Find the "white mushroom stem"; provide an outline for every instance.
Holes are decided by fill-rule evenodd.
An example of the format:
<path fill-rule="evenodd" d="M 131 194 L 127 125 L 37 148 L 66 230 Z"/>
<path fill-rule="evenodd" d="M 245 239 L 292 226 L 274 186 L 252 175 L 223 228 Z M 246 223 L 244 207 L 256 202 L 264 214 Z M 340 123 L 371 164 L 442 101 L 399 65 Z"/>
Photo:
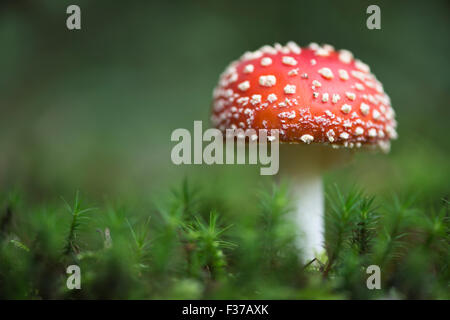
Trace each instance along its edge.
<path fill-rule="evenodd" d="M 302 167 L 302 172 L 297 172 L 297 174 L 292 176 L 292 194 L 294 198 L 295 209 L 293 218 L 295 222 L 297 233 L 296 243 L 301 253 L 303 262 L 306 263 L 323 253 L 324 249 L 324 196 L 322 180 L 322 175 L 315 167 L 313 171 L 304 171 Z"/>
<path fill-rule="evenodd" d="M 296 226 L 297 234 L 296 243 L 300 253 L 302 262 L 307 263 L 321 255 L 324 251 L 324 235 L 325 231 L 324 220 L 324 193 L 322 180 L 322 176 L 325 171 L 332 167 L 349 161 L 351 154 L 345 150 L 335 150 L 328 146 L 292 144 L 280 144 L 280 169 L 281 177 L 289 180 L 291 188 L 291 194 L 296 206 L 292 218 Z"/>

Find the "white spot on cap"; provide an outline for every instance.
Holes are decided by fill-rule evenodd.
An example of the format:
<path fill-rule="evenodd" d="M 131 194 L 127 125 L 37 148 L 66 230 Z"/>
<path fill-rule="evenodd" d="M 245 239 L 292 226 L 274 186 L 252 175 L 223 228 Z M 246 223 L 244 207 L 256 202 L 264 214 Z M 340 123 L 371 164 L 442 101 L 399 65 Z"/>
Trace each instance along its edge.
<path fill-rule="evenodd" d="M 287 65 L 291 65 L 293 66 L 297 65 L 297 61 L 292 57 L 288 56 L 283 56 L 282 59 L 282 63 Z"/>
<path fill-rule="evenodd" d="M 297 55 L 301 53 L 301 49 L 295 42 L 291 41 L 289 41 L 286 45 L 288 49 L 292 51 L 293 53 L 297 54 Z"/>
<path fill-rule="evenodd" d="M 353 101 L 354 99 L 355 101 L 356 95 L 354 93 L 350 92 L 346 92 L 346 94 L 347 98 Z"/>
<path fill-rule="evenodd" d="M 254 71 L 254 66 L 251 64 L 249 64 L 245 66 L 243 72 L 246 73 L 250 73 Z"/>
<path fill-rule="evenodd" d="M 275 43 L 275 46 L 277 49 L 278 50 L 282 53 L 284 54 L 288 54 L 290 53 L 290 49 L 288 47 L 284 46 L 281 45 L 277 43 L 276 45 Z"/>
<path fill-rule="evenodd" d="M 380 113 L 379 111 L 375 109 L 372 114 L 373 114 L 373 119 L 377 120 L 380 119 L 381 114 Z"/>
<path fill-rule="evenodd" d="M 387 126 L 386 127 L 386 131 L 391 139 L 395 139 L 394 140 L 398 138 L 398 135 L 394 127 L 393 127 L 389 125 Z"/>
<path fill-rule="evenodd" d="M 314 137 L 313 136 L 308 134 L 305 134 L 300 137 L 300 138 L 303 142 L 308 144 L 312 142 L 314 139 Z"/>
<path fill-rule="evenodd" d="M 299 75 L 298 74 L 299 69 L 297 68 L 290 70 L 288 73 L 289 76 Z"/>
<path fill-rule="evenodd" d="M 353 55 L 350 51 L 346 50 L 340 50 L 339 53 L 339 60 L 344 63 L 348 64 L 352 61 L 353 57 Z"/>
<path fill-rule="evenodd" d="M 321 83 L 319 81 L 315 80 L 313 80 L 312 83 L 313 86 L 317 87 L 321 87 Z"/>
<path fill-rule="evenodd" d="M 366 76 L 363 72 L 355 70 L 352 70 L 351 72 L 352 76 L 356 78 L 361 81 L 364 81 L 366 77 Z"/>
<path fill-rule="evenodd" d="M 370 88 L 374 88 L 375 86 L 375 84 L 371 81 L 364 81 L 365 85 Z"/>
<path fill-rule="evenodd" d="M 269 57 L 265 57 L 263 58 L 262 58 L 260 63 L 261 63 L 262 66 L 268 66 L 272 64 L 272 59 Z"/>
<path fill-rule="evenodd" d="M 338 71 L 340 79 L 344 80 L 348 80 L 349 78 L 349 76 L 346 70 L 342 69 L 339 69 Z"/>
<path fill-rule="evenodd" d="M 332 98 L 332 102 L 335 104 L 336 103 L 340 100 L 340 95 L 338 94 L 333 94 Z"/>
<path fill-rule="evenodd" d="M 385 114 L 387 119 L 390 120 L 392 120 L 394 117 L 393 109 L 389 108 L 386 112 Z"/>
<path fill-rule="evenodd" d="M 245 91 L 249 89 L 250 87 L 250 83 L 249 81 L 245 81 L 241 83 L 238 86 L 238 87 L 241 91 Z"/>
<path fill-rule="evenodd" d="M 343 126 L 347 128 L 353 127 L 352 126 L 352 122 L 350 120 L 346 119 L 347 120 L 344 120 Z"/>
<path fill-rule="evenodd" d="M 377 130 L 373 128 L 371 128 L 370 130 L 369 128 L 368 135 L 370 137 L 376 137 L 377 135 Z"/>
<path fill-rule="evenodd" d="M 363 85 L 359 83 L 355 83 L 355 88 L 360 91 L 363 91 L 365 89 Z"/>
<path fill-rule="evenodd" d="M 335 138 L 334 139 L 335 133 L 331 128 L 326 134 L 328 138 L 328 139 L 331 143 L 334 142 Z"/>
<path fill-rule="evenodd" d="M 360 110 L 363 115 L 367 115 L 368 114 L 370 109 L 369 105 L 365 104 L 366 103 L 361 103 L 360 108 Z"/>
<path fill-rule="evenodd" d="M 340 134 L 340 138 L 344 139 L 345 140 L 349 138 L 349 134 L 345 132 L 343 132 Z"/>
<path fill-rule="evenodd" d="M 269 94 L 267 98 L 267 100 L 271 103 L 277 100 L 277 96 L 276 95 L 272 93 L 273 94 Z"/>
<path fill-rule="evenodd" d="M 322 98 L 322 102 L 328 102 L 329 98 L 329 94 L 327 93 L 323 93 Z"/>
<path fill-rule="evenodd" d="M 355 135 L 359 135 L 358 136 L 363 134 L 364 133 L 364 129 L 361 127 L 357 127 L 355 130 Z"/>
<path fill-rule="evenodd" d="M 251 104 L 254 105 L 261 102 L 261 97 L 262 99 L 261 95 L 254 94 L 256 95 L 252 95 L 252 97 L 250 101 Z"/>
<path fill-rule="evenodd" d="M 248 97 L 241 97 L 237 99 L 237 101 L 238 103 L 243 105 L 244 106 L 248 103 L 249 99 Z"/>
<path fill-rule="evenodd" d="M 309 48 L 313 50 L 316 50 L 321 47 L 315 42 L 311 42 L 308 46 Z"/>
<path fill-rule="evenodd" d="M 277 50 L 273 47 L 269 45 L 264 45 L 264 46 L 260 48 L 260 50 L 261 52 L 274 55 L 277 54 Z"/>
<path fill-rule="evenodd" d="M 281 118 L 286 118 L 291 119 L 295 118 L 296 114 L 295 111 L 290 111 L 292 112 L 286 111 L 288 112 L 282 112 L 278 114 L 278 117 Z"/>
<path fill-rule="evenodd" d="M 261 57 L 263 53 L 261 51 L 257 50 L 258 51 L 250 52 L 246 52 L 242 55 L 241 59 L 245 61 L 248 60 L 256 59 Z"/>
<path fill-rule="evenodd" d="M 327 79 L 331 79 L 333 78 L 333 74 L 331 70 L 329 68 L 323 67 L 325 68 L 322 68 L 318 71 L 323 77 Z"/>
<path fill-rule="evenodd" d="M 377 82 L 375 86 L 375 88 L 378 93 L 382 93 L 383 91 L 383 87 L 381 83 Z"/>
<path fill-rule="evenodd" d="M 326 57 L 324 56 L 329 56 L 330 52 L 330 51 L 324 48 L 320 47 L 315 51 L 315 53 L 316 55 Z"/>
<path fill-rule="evenodd" d="M 287 94 L 295 94 L 296 90 L 296 86 L 294 85 L 289 85 L 289 84 L 284 87 L 284 92 Z"/>
<path fill-rule="evenodd" d="M 334 47 L 332 45 L 328 44 L 323 44 L 323 45 L 322 47 L 326 50 L 332 52 L 330 51 L 334 51 Z"/>
<path fill-rule="evenodd" d="M 276 84 L 276 77 L 273 75 L 263 75 L 259 77 L 259 84 L 266 87 L 270 87 Z"/>
<path fill-rule="evenodd" d="M 347 114 L 351 111 L 352 107 L 350 105 L 346 104 L 344 104 L 343 106 L 342 104 L 341 110 L 342 112 Z"/>
<path fill-rule="evenodd" d="M 238 80 L 238 74 L 236 73 L 232 73 L 228 81 L 231 83 L 232 83 Z"/>
<path fill-rule="evenodd" d="M 360 70 L 367 73 L 370 72 L 370 69 L 368 65 L 357 59 L 355 62 L 355 67 Z"/>

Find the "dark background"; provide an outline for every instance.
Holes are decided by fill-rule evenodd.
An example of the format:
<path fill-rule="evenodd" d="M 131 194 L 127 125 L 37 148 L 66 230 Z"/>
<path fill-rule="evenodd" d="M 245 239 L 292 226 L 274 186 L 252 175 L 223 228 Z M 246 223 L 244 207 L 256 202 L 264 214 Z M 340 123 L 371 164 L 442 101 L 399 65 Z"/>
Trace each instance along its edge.
<path fill-rule="evenodd" d="M 450 148 L 448 129 L 449 109 L 449 1 L 59 1 L 15 1 L 0 2 L 0 192 L 15 187 L 25 189 L 32 198 L 39 199 L 71 194 L 77 189 L 93 197 L 107 195 L 129 197 L 147 196 L 178 182 L 183 177 L 204 181 L 219 192 L 228 192 L 240 199 L 255 186 L 273 178 L 258 176 L 258 167 L 192 166 L 177 167 L 170 162 L 171 132 L 180 127 L 191 129 L 195 120 L 209 121 L 211 95 L 219 75 L 228 63 L 248 50 L 254 50 L 265 44 L 293 40 L 303 47 L 313 41 L 351 50 L 356 57 L 369 64 L 391 98 L 397 114 L 399 138 L 393 145 L 390 155 L 359 154 L 353 163 L 326 175 L 326 182 L 346 185 L 357 184 L 372 192 L 388 195 L 392 192 L 415 192 L 428 201 L 435 202 L 448 195 L 450 176 L 449 160 Z M 66 27 L 66 9 L 69 4 L 79 4 L 82 14 L 82 31 L 69 31 Z M 366 9 L 372 3 L 381 7 L 381 30 L 368 30 Z"/>

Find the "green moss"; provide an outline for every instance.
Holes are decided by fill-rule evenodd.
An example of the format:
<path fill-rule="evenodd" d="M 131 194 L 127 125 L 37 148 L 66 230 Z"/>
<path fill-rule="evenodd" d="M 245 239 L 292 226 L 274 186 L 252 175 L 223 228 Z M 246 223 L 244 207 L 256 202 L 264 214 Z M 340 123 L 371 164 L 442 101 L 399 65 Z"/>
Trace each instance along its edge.
<path fill-rule="evenodd" d="M 449 298 L 447 284 L 450 279 L 448 268 L 448 202 L 444 201 L 438 210 L 425 208 L 410 197 L 404 200 L 398 197 L 388 200 L 377 199 L 357 189 L 344 192 L 336 188 L 327 193 L 326 254 L 308 266 L 300 265 L 294 241 L 295 231 L 287 218 L 291 208 L 286 186 L 274 186 L 263 192 L 255 192 L 254 199 L 241 210 L 238 205 L 226 204 L 227 195 L 214 195 L 214 200 L 197 185 L 194 189 L 184 180 L 181 187 L 169 193 L 154 205 L 130 203 L 112 204 L 108 201 L 93 211 L 84 208 L 78 192 L 72 207 L 60 199 L 53 204 L 30 204 L 16 192 L 3 198 L 4 207 L 0 213 L 1 228 L 0 245 L 0 294 L 1 298 L 42 299 L 66 298 L 73 299 L 118 298 L 131 299 L 342 299 L 400 298 L 443 299 Z M 369 290 L 366 286 L 366 267 L 373 264 L 381 266 L 382 290 Z M 67 290 L 66 267 L 75 263 L 81 267 L 81 290 Z"/>

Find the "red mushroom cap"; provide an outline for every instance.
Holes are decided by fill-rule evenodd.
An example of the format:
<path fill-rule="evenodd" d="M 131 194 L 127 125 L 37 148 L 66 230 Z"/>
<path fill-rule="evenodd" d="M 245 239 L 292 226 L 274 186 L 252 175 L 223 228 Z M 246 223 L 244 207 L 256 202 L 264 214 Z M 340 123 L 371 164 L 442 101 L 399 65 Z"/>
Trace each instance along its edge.
<path fill-rule="evenodd" d="M 264 46 L 258 50 L 245 53 L 239 60 L 232 62 L 221 76 L 219 83 L 214 92 L 212 119 L 213 125 L 223 131 L 227 129 L 280 129 L 280 142 L 293 143 L 311 143 L 330 144 L 335 147 L 360 147 L 364 145 L 378 146 L 385 150 L 389 150 L 389 140 L 397 138 L 395 114 L 391 107 L 389 97 L 384 93 L 382 85 L 370 71 L 369 67 L 359 60 L 353 58 L 352 53 L 346 50 L 335 51 L 331 45 L 320 46 L 314 43 L 310 44 L 308 48 L 301 48 L 292 41 L 286 45 Z"/>

